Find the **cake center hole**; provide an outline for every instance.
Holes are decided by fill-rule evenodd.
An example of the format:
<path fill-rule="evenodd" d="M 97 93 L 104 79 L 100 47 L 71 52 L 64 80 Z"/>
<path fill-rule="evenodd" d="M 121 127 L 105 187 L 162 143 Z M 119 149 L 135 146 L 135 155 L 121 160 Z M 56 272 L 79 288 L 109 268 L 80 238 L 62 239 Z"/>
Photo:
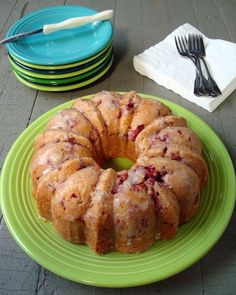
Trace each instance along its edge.
<path fill-rule="evenodd" d="M 117 171 L 127 170 L 131 168 L 133 164 L 134 163 L 127 158 L 122 157 L 118 157 L 118 158 L 111 159 L 106 161 L 103 165 L 103 168 L 106 169 L 111 168 Z"/>

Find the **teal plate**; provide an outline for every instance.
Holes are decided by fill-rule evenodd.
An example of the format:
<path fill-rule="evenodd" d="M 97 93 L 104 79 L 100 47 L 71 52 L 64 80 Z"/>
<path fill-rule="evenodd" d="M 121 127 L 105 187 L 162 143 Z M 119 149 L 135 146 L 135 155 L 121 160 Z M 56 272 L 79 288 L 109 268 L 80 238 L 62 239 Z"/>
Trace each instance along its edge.
<path fill-rule="evenodd" d="M 124 254 L 114 251 L 101 256 L 95 254 L 85 245 L 77 245 L 69 243 L 62 239 L 51 224 L 44 222 L 38 217 L 34 199 L 31 194 L 31 184 L 29 172 L 29 167 L 33 152 L 33 141 L 36 135 L 43 131 L 49 119 L 57 112 L 72 105 L 72 100 L 55 108 L 43 115 L 29 126 L 20 136 L 13 145 L 8 154 L 2 169 L 0 184 L 0 192 L 2 212 L 7 225 L 13 237 L 26 253 L 45 268 L 65 278 L 84 284 L 107 287 L 125 287 L 136 286 L 151 283 L 165 279 L 187 268 L 196 262 L 208 252 L 220 237 L 228 224 L 234 207 L 235 199 L 235 176 L 233 166 L 227 151 L 220 139 L 208 125 L 195 115 L 182 107 L 163 99 L 147 95 L 154 99 L 158 99 L 171 108 L 173 112 L 187 119 L 190 127 L 196 132 L 203 144 L 203 151 L 209 170 L 209 182 L 202 194 L 200 207 L 197 215 L 188 223 L 180 227 L 176 238 L 168 241 L 158 241 L 148 250 L 139 254 Z M 126 165 L 123 160 L 120 166 L 126 167 L 130 165 L 130 161 Z M 116 166 L 120 165 L 118 159 Z"/>
<path fill-rule="evenodd" d="M 8 51 L 14 56 L 26 62 L 41 65 L 59 65 L 77 62 L 88 58 L 102 50 L 110 42 L 112 35 L 112 26 L 111 22 L 107 20 L 107 21 L 96 22 L 72 29 L 59 31 L 48 35 L 40 34 L 36 34 L 7 44 L 6 46 Z M 86 16 L 95 14 L 97 11 L 86 7 L 78 6 L 55 6 L 35 11 L 18 20 L 10 29 L 7 34 L 7 37 L 21 33 L 35 30 L 43 27 L 43 25 L 48 24 L 57 23 L 73 17 Z"/>

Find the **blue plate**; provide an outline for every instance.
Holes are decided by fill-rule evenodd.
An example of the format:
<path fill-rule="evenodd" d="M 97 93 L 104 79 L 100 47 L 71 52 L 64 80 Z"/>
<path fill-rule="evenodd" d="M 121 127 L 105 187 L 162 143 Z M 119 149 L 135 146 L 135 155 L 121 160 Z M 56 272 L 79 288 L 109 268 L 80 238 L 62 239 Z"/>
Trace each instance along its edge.
<path fill-rule="evenodd" d="M 89 24 L 73 29 L 59 31 L 48 35 L 38 34 L 24 38 L 6 45 L 9 52 L 21 60 L 34 64 L 41 65 L 59 65 L 76 62 L 90 57 L 103 49 L 110 41 L 112 37 L 112 25 L 110 21 L 103 21 Z M 55 23 L 63 21 L 69 18 L 92 15 L 98 12 L 97 11 L 86 7 L 76 6 L 56 6 L 35 11 L 20 19 L 11 27 L 7 34 L 7 37 L 24 32 L 35 30 L 43 27 L 43 25 Z"/>

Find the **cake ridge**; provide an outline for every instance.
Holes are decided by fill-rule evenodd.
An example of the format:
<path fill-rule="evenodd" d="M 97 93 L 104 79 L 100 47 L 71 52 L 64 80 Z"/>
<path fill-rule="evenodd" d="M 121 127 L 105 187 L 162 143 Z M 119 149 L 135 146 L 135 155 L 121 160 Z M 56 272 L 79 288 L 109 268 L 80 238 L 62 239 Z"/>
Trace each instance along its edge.
<path fill-rule="evenodd" d="M 107 134 L 107 129 L 104 123 L 104 121 L 99 109 L 97 107 L 92 100 L 77 98 L 79 99 L 75 99 L 72 105 L 72 108 L 74 108 L 82 113 L 90 122 L 97 131 L 99 135 L 101 141 L 103 152 L 104 153 L 106 154 L 108 150 L 108 146 L 109 146 Z"/>

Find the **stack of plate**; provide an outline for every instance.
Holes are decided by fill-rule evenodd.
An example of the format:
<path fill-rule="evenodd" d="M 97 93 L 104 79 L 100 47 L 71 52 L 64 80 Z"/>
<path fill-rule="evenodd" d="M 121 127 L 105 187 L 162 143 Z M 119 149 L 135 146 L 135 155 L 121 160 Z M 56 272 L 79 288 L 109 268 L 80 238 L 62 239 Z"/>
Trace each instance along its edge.
<path fill-rule="evenodd" d="M 7 44 L 7 48 L 9 56 L 9 60 L 12 66 L 15 76 L 24 84 L 35 89 L 49 91 L 66 91 L 82 87 L 91 84 L 103 76 L 110 69 L 113 60 L 112 39 L 112 25 L 110 21 L 102 21 L 89 24 L 73 29 L 59 31 L 48 35 L 40 34 L 33 35 L 17 41 Z M 69 18 L 92 15 L 98 12 L 89 8 L 77 6 L 56 6 L 35 11 L 17 21 L 8 32 L 7 37 L 21 33 L 35 30 L 41 28 L 46 24 L 57 23 Z"/>

